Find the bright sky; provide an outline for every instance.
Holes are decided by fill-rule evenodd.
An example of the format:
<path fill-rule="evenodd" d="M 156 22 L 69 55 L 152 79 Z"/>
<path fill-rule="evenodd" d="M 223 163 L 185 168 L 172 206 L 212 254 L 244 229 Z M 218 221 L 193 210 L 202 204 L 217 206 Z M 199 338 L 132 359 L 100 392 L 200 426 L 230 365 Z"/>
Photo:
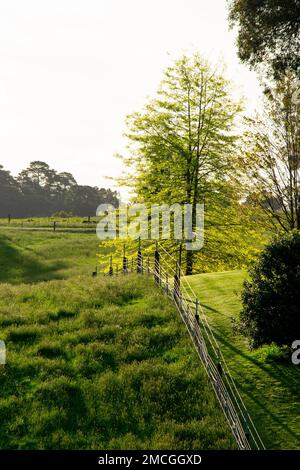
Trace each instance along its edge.
<path fill-rule="evenodd" d="M 214 62 L 221 58 L 228 66 L 227 76 L 235 82 L 239 94 L 246 95 L 248 110 L 253 110 L 259 101 L 259 87 L 254 73 L 238 63 L 235 45 L 235 34 L 228 30 L 226 0 L 53 0 L 49 1 L 33 0 L 11 0 L 0 2 L 0 162 L 15 175 L 33 160 L 43 160 L 58 171 L 71 171 L 79 183 L 108 187 L 113 184 L 104 177 L 120 175 L 122 163 L 112 155 L 125 149 L 126 141 L 122 135 L 124 131 L 124 119 L 127 114 L 142 107 L 146 97 L 154 93 L 161 78 L 162 70 L 183 53 L 198 51 Z"/>

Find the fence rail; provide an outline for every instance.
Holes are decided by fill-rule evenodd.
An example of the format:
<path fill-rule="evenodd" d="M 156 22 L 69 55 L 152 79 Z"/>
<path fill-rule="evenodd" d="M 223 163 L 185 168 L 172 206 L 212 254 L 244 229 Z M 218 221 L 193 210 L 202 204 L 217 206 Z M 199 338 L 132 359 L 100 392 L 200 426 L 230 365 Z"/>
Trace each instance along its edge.
<path fill-rule="evenodd" d="M 131 272 L 153 276 L 156 283 L 173 301 L 187 329 L 199 357 L 209 378 L 211 384 L 225 416 L 238 447 L 241 450 L 264 450 L 265 446 L 239 392 L 227 365 L 224 357 L 200 304 L 199 300 L 194 293 L 186 277 L 182 276 L 180 265 L 158 242 L 152 261 L 149 256 L 145 259 L 142 254 L 140 240 L 137 255 L 130 260 L 126 256 L 125 245 L 122 263 L 122 269 L 115 268 L 111 256 L 107 275 L 127 274 Z"/>

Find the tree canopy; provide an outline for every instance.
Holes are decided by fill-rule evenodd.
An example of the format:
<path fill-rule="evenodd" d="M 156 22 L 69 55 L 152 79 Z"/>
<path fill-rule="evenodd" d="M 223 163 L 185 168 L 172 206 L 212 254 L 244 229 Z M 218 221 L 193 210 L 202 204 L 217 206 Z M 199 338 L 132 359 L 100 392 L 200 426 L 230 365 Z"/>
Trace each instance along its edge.
<path fill-rule="evenodd" d="M 289 69 L 300 74 L 300 0 L 230 0 L 230 12 L 229 17 L 232 25 L 237 26 L 238 32 L 237 44 L 240 59 L 253 67 L 263 64 L 277 76 Z"/>
<path fill-rule="evenodd" d="M 99 204 L 104 203 L 108 203 L 118 206 L 118 196 L 116 192 L 109 189 L 78 185 L 72 174 L 67 172 L 58 173 L 46 163 L 41 161 L 33 161 L 27 168 L 21 171 L 19 175 L 15 178 L 6 170 L 0 164 L 0 217 L 6 217 L 10 215 L 13 217 L 38 217 L 49 216 L 58 211 L 63 211 L 82 216 L 94 215 Z"/>
<path fill-rule="evenodd" d="M 191 204 L 193 209 L 193 223 L 195 223 L 195 208 L 198 203 L 205 203 L 205 245 L 199 256 L 190 251 L 186 251 L 186 273 L 191 274 L 198 256 L 206 263 L 211 256 L 216 260 L 220 251 L 228 257 L 236 245 L 236 236 L 233 243 L 234 231 L 246 237 L 246 207 L 239 204 L 239 187 L 235 184 L 231 174 L 235 171 L 236 145 L 236 118 L 241 109 L 240 103 L 233 99 L 230 90 L 230 86 L 223 75 L 195 53 L 192 57 L 183 56 L 166 70 L 156 96 L 148 101 L 143 110 L 130 115 L 127 120 L 130 157 L 126 160 L 133 172 L 126 180 L 135 190 L 139 202 L 166 204 Z"/>

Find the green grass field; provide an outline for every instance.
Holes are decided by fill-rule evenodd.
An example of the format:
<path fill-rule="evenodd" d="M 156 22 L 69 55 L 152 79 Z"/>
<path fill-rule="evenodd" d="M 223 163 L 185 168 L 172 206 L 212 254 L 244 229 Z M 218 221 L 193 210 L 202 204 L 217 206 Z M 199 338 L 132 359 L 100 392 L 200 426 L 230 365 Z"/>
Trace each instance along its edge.
<path fill-rule="evenodd" d="M 86 217 L 56 217 L 52 217 L 15 219 L 11 218 L 9 222 L 8 218 L 0 218 L 0 227 L 10 229 L 8 228 L 31 229 L 44 229 L 53 230 L 53 225 L 55 221 L 57 225 L 57 229 L 66 230 L 74 228 L 75 229 L 87 229 L 92 228 L 96 225 L 97 221 L 97 217 L 90 217 L 89 219 Z"/>
<path fill-rule="evenodd" d="M 254 351 L 250 351 L 245 339 L 234 332 L 232 325 L 232 318 L 236 318 L 241 308 L 240 295 L 242 284 L 247 274 L 243 271 L 233 271 L 196 275 L 189 278 L 189 282 L 201 301 L 210 324 L 213 330 L 231 371 L 253 419 L 257 426 L 267 448 L 272 449 L 300 449 L 300 368 L 292 364 L 290 359 L 283 358 L 279 349 L 273 346 L 260 348 Z"/>
<path fill-rule="evenodd" d="M 106 262 L 113 247 L 99 248 L 99 242 L 94 233 L 41 230 L 23 230 L 19 227 L 1 227 L 0 232 L 0 339 L 6 340 L 8 364 L 0 369 L 0 448 L 173 448 L 234 448 L 229 431 L 185 330 L 172 304 L 144 277 L 92 278 L 91 274 L 97 262 L 97 252 Z M 300 449 L 300 370 L 285 359 L 276 347 L 265 347 L 251 352 L 245 339 L 234 332 L 233 323 L 241 307 L 240 294 L 246 272 L 233 271 L 190 276 L 189 281 L 201 301 L 234 378 L 267 448 L 282 449 Z"/>
<path fill-rule="evenodd" d="M 0 448 L 9 449 L 226 449 L 236 448 L 229 429 L 186 331 L 172 303 L 156 288 L 152 280 L 135 275 L 91 278 L 91 272 L 95 264 L 98 241 L 93 234 L 56 233 L 2 228 L 0 238 L 0 339 L 7 343 L 7 364 L 0 367 Z"/>
<path fill-rule="evenodd" d="M 36 230 L 27 230 L 25 231 L 14 228 L 2 228 L 0 231 L 0 245 L 1 249 L 0 260 L 0 282 L 8 282 L 13 284 L 26 283 L 31 283 L 56 279 L 64 279 L 81 274 L 90 274 L 94 269 L 97 263 L 96 252 L 99 251 L 99 242 L 94 233 L 81 233 L 47 232 Z"/>

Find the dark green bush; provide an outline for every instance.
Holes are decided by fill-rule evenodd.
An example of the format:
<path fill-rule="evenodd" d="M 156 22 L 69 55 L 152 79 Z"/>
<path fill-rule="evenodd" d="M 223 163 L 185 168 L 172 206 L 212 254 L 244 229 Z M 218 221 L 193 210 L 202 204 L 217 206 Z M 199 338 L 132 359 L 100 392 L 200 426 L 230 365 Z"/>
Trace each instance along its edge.
<path fill-rule="evenodd" d="M 52 214 L 52 217 L 67 218 L 74 217 L 74 215 L 71 211 L 67 211 L 61 210 L 59 211 L 57 211 Z"/>
<path fill-rule="evenodd" d="M 242 297 L 243 307 L 240 317 L 240 324 L 242 332 L 249 337 L 253 347 L 274 343 L 279 346 L 290 346 L 300 332 L 300 233 L 290 233 L 276 239 L 266 247 L 256 265 L 250 270 L 250 281 L 245 282 Z"/>

